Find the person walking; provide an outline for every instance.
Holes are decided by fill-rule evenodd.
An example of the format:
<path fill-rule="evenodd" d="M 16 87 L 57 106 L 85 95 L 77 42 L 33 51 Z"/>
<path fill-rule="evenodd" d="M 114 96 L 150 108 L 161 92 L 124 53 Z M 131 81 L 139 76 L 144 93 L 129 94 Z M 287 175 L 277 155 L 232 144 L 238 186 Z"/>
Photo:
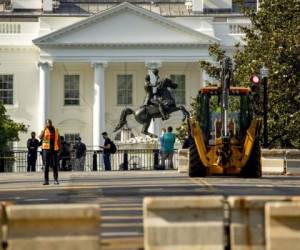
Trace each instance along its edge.
<path fill-rule="evenodd" d="M 54 180 L 54 184 L 58 185 L 59 184 L 58 179 L 58 155 L 60 147 L 60 138 L 58 130 L 52 125 L 52 121 L 49 119 L 47 119 L 45 128 L 41 133 L 40 138 L 42 141 L 42 146 L 44 162 L 45 166 L 44 173 L 44 181 L 43 185 L 49 185 L 49 167 L 51 166 L 53 169 Z"/>
<path fill-rule="evenodd" d="M 36 134 L 35 132 L 31 132 L 31 139 L 30 137 L 27 141 L 28 154 L 27 155 L 27 172 L 35 172 L 36 170 L 36 168 L 37 152 L 39 145 L 39 140 L 36 139 Z"/>
<path fill-rule="evenodd" d="M 167 128 L 167 132 L 163 135 L 162 140 L 162 166 L 163 166 L 168 169 L 172 169 L 174 168 L 173 161 L 174 146 L 176 137 L 174 133 L 173 132 L 172 133 L 173 129 L 171 126 Z M 166 160 L 168 160 L 168 164 L 166 166 Z"/>
<path fill-rule="evenodd" d="M 111 164 L 110 159 L 112 143 L 111 139 L 108 136 L 107 132 L 103 132 L 102 135 L 104 139 L 104 145 L 99 147 L 103 149 L 102 155 L 103 153 L 103 158 L 104 166 L 106 171 L 110 171 L 111 169 Z"/>
<path fill-rule="evenodd" d="M 75 170 L 78 171 L 84 171 L 85 158 L 86 154 L 86 146 L 85 144 L 81 142 L 81 138 L 79 137 L 77 137 L 76 140 L 76 142 L 74 146 L 76 160 L 75 158 Z"/>

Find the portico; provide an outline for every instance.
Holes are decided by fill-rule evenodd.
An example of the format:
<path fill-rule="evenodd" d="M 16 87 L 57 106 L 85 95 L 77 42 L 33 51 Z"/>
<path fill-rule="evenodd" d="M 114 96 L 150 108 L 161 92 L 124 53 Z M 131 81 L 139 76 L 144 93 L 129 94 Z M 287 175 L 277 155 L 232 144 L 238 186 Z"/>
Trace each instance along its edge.
<path fill-rule="evenodd" d="M 185 91 L 187 107 L 190 102 L 190 98 L 196 94 L 197 90 L 203 83 L 202 71 L 198 67 L 198 60 L 210 58 L 207 51 L 208 45 L 218 41 L 215 37 L 190 29 L 154 13 L 127 3 L 124 3 L 115 7 L 34 40 L 35 44 L 40 48 L 39 79 L 39 128 L 42 128 L 46 117 L 51 117 L 65 133 L 80 133 L 86 142 L 96 148 L 101 144 L 101 132 L 106 131 L 111 132 L 116 124 L 120 112 L 126 105 L 130 105 L 134 108 L 142 104 L 144 93 L 143 87 L 144 79 L 148 69 L 155 67 L 160 69 L 160 76 L 165 77 L 171 74 L 185 74 Z M 74 78 L 78 83 L 79 87 L 74 93 L 79 94 L 78 105 L 65 105 L 62 100 L 66 99 L 66 93 L 64 89 L 66 85 L 66 75 L 79 76 Z M 121 93 L 117 82 L 122 80 L 121 75 L 131 75 L 132 103 L 122 105 L 116 101 Z M 139 132 L 139 128 L 134 128 L 138 125 L 132 125 L 135 132 Z"/>

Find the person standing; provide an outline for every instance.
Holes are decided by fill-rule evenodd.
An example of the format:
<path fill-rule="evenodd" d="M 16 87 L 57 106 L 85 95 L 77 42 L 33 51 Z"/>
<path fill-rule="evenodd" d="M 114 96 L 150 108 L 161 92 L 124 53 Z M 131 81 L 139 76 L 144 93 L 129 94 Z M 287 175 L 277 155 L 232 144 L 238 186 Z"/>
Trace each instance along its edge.
<path fill-rule="evenodd" d="M 165 168 L 166 166 L 166 160 L 168 160 L 167 170 L 168 168 L 172 169 L 174 168 L 173 164 L 173 160 L 174 146 L 176 138 L 175 134 L 171 131 L 173 131 L 173 129 L 171 126 L 167 128 L 167 132 L 163 135 L 162 140 L 162 164 Z"/>
<path fill-rule="evenodd" d="M 31 132 L 31 139 L 30 137 L 27 141 L 28 154 L 27 155 L 27 172 L 35 172 L 36 168 L 37 152 L 39 145 L 39 141 L 34 137 L 36 137 L 36 133 L 35 132 Z"/>
<path fill-rule="evenodd" d="M 102 135 L 104 139 L 104 145 L 99 147 L 103 149 L 102 155 L 103 153 L 103 158 L 104 166 L 106 171 L 110 171 L 111 169 L 111 164 L 110 159 L 112 143 L 111 139 L 108 136 L 107 132 L 103 132 Z"/>
<path fill-rule="evenodd" d="M 74 146 L 76 160 L 75 158 L 75 170 L 78 171 L 84 171 L 84 167 L 86 152 L 86 146 L 85 144 L 81 142 L 81 138 L 79 137 L 77 137 L 76 140 L 76 144 Z"/>
<path fill-rule="evenodd" d="M 61 144 L 60 145 L 59 161 L 61 164 L 59 162 L 60 169 L 60 170 L 65 171 L 70 170 L 69 168 L 70 158 L 71 160 L 70 151 L 70 144 L 65 140 L 63 136 L 61 136 L 60 139 Z"/>
<path fill-rule="evenodd" d="M 161 165 L 163 165 L 162 161 L 163 155 L 163 137 L 166 132 L 166 129 L 164 128 L 161 129 L 161 134 L 159 138 L 160 149 L 159 151 L 160 157 L 160 161 Z"/>
<path fill-rule="evenodd" d="M 59 184 L 58 179 L 58 155 L 60 147 L 60 138 L 58 130 L 52 125 L 52 121 L 49 119 L 46 120 L 46 125 L 45 129 L 41 132 L 40 138 L 42 141 L 42 146 L 44 162 L 45 166 L 44 173 L 44 181 L 43 185 L 49 185 L 49 167 L 51 166 L 53 169 L 54 180 L 54 184 L 58 185 Z"/>

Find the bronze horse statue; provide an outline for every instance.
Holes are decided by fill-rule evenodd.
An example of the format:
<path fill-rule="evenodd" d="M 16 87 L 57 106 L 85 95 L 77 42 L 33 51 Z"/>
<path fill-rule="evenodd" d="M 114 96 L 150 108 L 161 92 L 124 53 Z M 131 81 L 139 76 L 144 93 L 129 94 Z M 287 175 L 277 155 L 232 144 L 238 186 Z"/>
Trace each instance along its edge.
<path fill-rule="evenodd" d="M 119 122 L 114 131 L 115 132 L 122 128 L 127 122 L 127 116 L 133 114 L 137 122 L 143 125 L 142 131 L 141 132 L 146 135 L 153 137 L 157 137 L 157 136 L 147 131 L 153 118 L 162 118 L 162 115 L 159 109 L 159 105 L 154 103 L 149 104 L 141 106 L 138 110 L 133 110 L 129 108 L 126 108 L 122 111 Z M 174 89 L 177 88 L 177 84 L 173 83 L 171 79 L 167 78 L 161 81 L 160 81 L 158 85 L 157 96 L 162 104 L 166 114 L 170 114 L 177 111 L 181 111 L 183 115 L 183 121 L 189 117 L 189 113 L 184 106 L 177 106 L 173 97 L 171 93 L 168 88 Z"/>

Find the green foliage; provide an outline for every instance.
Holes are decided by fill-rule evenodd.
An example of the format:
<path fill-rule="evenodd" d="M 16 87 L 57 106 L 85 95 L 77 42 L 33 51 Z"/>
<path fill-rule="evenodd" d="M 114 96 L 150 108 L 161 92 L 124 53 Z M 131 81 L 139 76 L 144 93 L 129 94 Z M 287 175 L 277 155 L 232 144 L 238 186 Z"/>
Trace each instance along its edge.
<path fill-rule="evenodd" d="M 209 62 L 201 60 L 199 63 L 200 63 L 200 68 L 201 68 L 206 71 L 206 72 L 209 76 L 213 77 L 218 80 L 220 80 L 221 67 L 220 66 L 221 61 L 223 60 L 226 55 L 224 50 L 221 49 L 220 44 L 218 44 L 216 43 L 209 46 L 208 51 L 209 51 L 209 55 L 214 59 L 216 63 Z"/>
<path fill-rule="evenodd" d="M 237 44 L 234 59 L 236 65 L 235 72 L 235 79 L 243 84 L 249 82 L 249 77 L 254 74 L 258 74 L 261 67 L 265 65 L 269 70 L 268 86 L 269 90 L 269 118 L 268 122 L 270 147 L 300 147 L 300 132 L 299 128 L 300 118 L 300 114 L 299 110 L 300 104 L 300 49 L 299 45 L 300 37 L 300 2 L 297 0 L 262 0 L 260 3 L 260 9 L 257 13 L 249 9 L 243 9 L 245 15 L 250 18 L 252 25 L 250 28 L 243 28 L 245 35 L 245 45 L 242 47 Z"/>
<path fill-rule="evenodd" d="M 187 121 L 184 121 L 181 125 L 181 126 L 176 128 L 175 131 L 176 136 L 182 143 L 188 134 L 188 128 Z M 199 109 L 198 103 L 195 97 L 194 99 L 193 97 L 191 105 L 191 110 L 189 111 L 192 118 L 196 118 L 197 114 L 198 116 L 197 112 Z"/>
<path fill-rule="evenodd" d="M 7 146 L 8 142 L 14 141 L 18 141 L 19 139 L 19 135 L 18 137 L 19 132 L 26 132 L 27 130 L 25 125 L 21 123 L 17 123 L 12 120 L 6 113 L 6 110 L 4 106 L 0 103 L 0 150 L 4 150 Z"/>
<path fill-rule="evenodd" d="M 300 148 L 300 131 L 299 127 L 300 121 L 300 35 L 300 2 L 297 0 L 260 0 L 260 10 L 257 12 L 252 9 L 241 8 L 243 12 L 251 21 L 252 25 L 248 28 L 242 28 L 245 33 L 244 39 L 242 43 L 235 46 L 234 59 L 233 85 L 249 86 L 250 82 L 250 77 L 254 74 L 259 74 L 261 68 L 265 65 L 269 70 L 268 84 L 269 110 L 268 124 L 269 134 L 269 141 L 270 147 L 293 147 Z M 210 56 L 215 59 L 216 64 L 204 61 L 200 61 L 200 67 L 204 69 L 209 75 L 220 80 L 220 69 L 217 63 L 221 61 L 225 55 L 225 51 L 221 49 L 219 44 L 210 45 L 209 52 Z"/>

